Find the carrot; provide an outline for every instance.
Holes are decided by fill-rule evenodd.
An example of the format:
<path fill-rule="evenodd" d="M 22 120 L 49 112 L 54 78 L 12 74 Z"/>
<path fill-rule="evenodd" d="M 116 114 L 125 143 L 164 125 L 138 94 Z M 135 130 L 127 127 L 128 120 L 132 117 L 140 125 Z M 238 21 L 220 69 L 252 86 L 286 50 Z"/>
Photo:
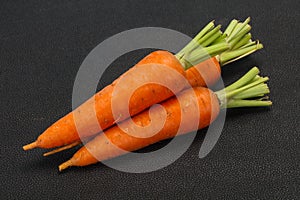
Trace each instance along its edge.
<path fill-rule="evenodd" d="M 155 63 L 156 65 L 144 72 L 149 76 L 151 75 L 151 80 L 154 82 L 158 82 L 162 79 L 161 75 L 168 74 L 169 78 L 164 80 L 166 85 L 177 85 L 175 93 L 177 93 L 185 87 L 184 80 L 179 75 L 183 76 L 184 70 L 179 62 L 174 55 L 166 51 L 155 51 L 147 56 L 139 63 L 132 68 L 111 84 L 106 87 L 72 112 L 62 118 L 47 129 L 37 140 L 32 146 L 25 146 L 25 149 L 37 146 L 43 148 L 49 148 L 69 144 L 81 139 L 76 129 L 78 128 L 81 134 L 87 137 L 95 134 L 101 131 L 91 118 L 96 111 L 97 120 L 103 130 L 113 125 L 115 120 L 111 109 L 112 101 L 111 101 L 114 88 L 118 81 L 124 77 L 130 80 L 132 80 L 125 85 L 129 89 L 137 85 L 140 80 L 135 77 L 135 69 L 143 65 Z M 168 98 L 174 94 L 169 89 L 161 85 L 155 84 L 148 84 L 140 87 L 132 96 L 129 105 L 130 114 L 133 115 L 156 103 Z M 115 95 L 116 102 L 122 102 L 126 97 L 127 93 L 119 93 Z M 124 113 L 126 108 L 119 107 L 120 121 L 128 117 Z M 168 67 L 174 69 L 177 73 L 173 73 L 166 68 Z M 75 121 L 75 116 L 81 125 L 76 126 Z M 158 64 L 164 65 L 165 67 L 161 67 Z M 95 112 L 94 110 L 94 103 L 95 104 Z"/>
<path fill-rule="evenodd" d="M 257 42 L 252 44 L 250 40 L 243 41 L 239 49 L 231 50 L 227 50 L 233 45 L 232 41 L 226 41 L 224 36 L 220 32 L 220 26 L 214 27 L 212 21 L 185 47 L 175 56 L 167 51 L 155 51 L 144 58 L 138 63 L 112 83 L 96 94 L 76 109 L 57 121 L 47 129 L 38 137 L 36 141 L 23 147 L 25 151 L 36 147 L 45 148 L 52 148 L 71 144 L 78 141 L 82 138 L 92 136 L 103 130 L 108 128 L 113 125 L 116 121 L 121 121 L 142 111 L 154 104 L 162 101 L 181 91 L 189 86 L 182 77 L 186 77 L 191 86 L 204 86 L 211 85 L 217 81 L 220 76 L 220 66 L 228 63 L 233 60 L 238 59 L 263 47 Z M 111 109 L 113 93 L 116 102 L 124 102 L 123 100 L 128 94 L 127 90 L 133 89 L 140 81 L 139 77 L 146 77 L 144 81 L 153 82 L 143 85 L 134 92 L 129 102 L 129 109 L 126 104 L 118 106 L 116 112 L 118 115 L 116 120 Z M 129 80 L 122 84 L 125 89 L 114 93 L 115 85 L 124 79 Z M 235 34 L 241 39 L 237 40 L 241 42 L 246 33 L 242 27 Z M 155 83 L 163 81 L 164 85 L 173 86 L 174 90 L 172 91 L 164 86 Z M 207 60 L 207 53 L 215 57 Z M 198 47 L 199 45 L 203 45 L 205 49 Z M 97 120 L 94 120 L 95 112 Z M 144 68 L 147 64 L 148 68 Z"/>
<path fill-rule="evenodd" d="M 184 134 L 194 130 L 204 128 L 214 121 L 218 114 L 220 109 L 226 107 L 259 106 L 270 106 L 272 102 L 259 99 L 254 101 L 253 99 L 269 92 L 267 85 L 263 83 L 269 79 L 267 78 L 258 77 L 259 70 L 255 67 L 239 80 L 225 89 L 214 93 L 210 89 L 202 87 L 197 87 L 185 90 L 178 95 L 178 98 L 173 97 L 161 104 L 164 109 L 157 107 L 152 110 L 153 118 L 149 118 L 148 110 L 136 115 L 132 119 L 135 124 L 130 123 L 130 120 L 123 121 L 120 125 L 123 129 L 115 125 L 97 136 L 78 151 L 74 155 L 71 159 L 59 166 L 60 172 L 70 166 L 84 166 L 92 164 L 118 156 L 122 155 L 129 151 L 134 151 L 160 141 L 176 136 L 178 130 L 180 125 L 179 134 Z M 149 126 L 151 121 L 151 130 L 157 130 L 156 125 L 153 121 L 160 119 L 165 111 L 167 114 L 163 128 L 151 137 L 146 137 L 150 134 L 146 132 L 140 132 L 134 126 Z M 201 116 L 198 118 L 198 113 Z M 253 100 L 246 100 L 249 98 Z M 195 112 L 197 109 L 199 113 Z"/>
<path fill-rule="evenodd" d="M 185 75 L 189 83 L 192 87 L 201 86 L 210 86 L 214 85 L 216 81 L 220 78 L 221 74 L 221 67 L 219 62 L 217 58 L 216 57 L 212 57 L 212 58 L 206 60 L 192 67 L 187 70 Z"/>

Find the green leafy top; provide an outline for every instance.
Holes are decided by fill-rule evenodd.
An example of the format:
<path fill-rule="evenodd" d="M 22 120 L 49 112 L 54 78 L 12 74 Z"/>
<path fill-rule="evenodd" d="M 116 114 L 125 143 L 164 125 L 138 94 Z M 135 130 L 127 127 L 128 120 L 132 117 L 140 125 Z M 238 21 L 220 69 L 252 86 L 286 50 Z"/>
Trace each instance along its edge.
<path fill-rule="evenodd" d="M 209 23 L 181 50 L 175 55 L 181 63 L 185 69 L 187 69 L 211 57 L 216 56 L 220 62 L 221 66 L 225 65 L 242 58 L 264 47 L 258 41 L 252 41 L 252 36 L 250 32 L 251 28 L 249 24 L 251 18 L 247 18 L 244 22 L 240 22 L 235 19 L 231 21 L 227 28 L 225 29 L 224 34 L 221 30 L 221 25 L 215 26 L 214 21 Z"/>

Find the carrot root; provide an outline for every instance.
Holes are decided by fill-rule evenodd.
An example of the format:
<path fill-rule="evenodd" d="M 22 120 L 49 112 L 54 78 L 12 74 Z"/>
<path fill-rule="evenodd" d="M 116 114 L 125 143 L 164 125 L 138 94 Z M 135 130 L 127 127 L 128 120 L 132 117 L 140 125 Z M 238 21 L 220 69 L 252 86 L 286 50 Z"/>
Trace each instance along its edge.
<path fill-rule="evenodd" d="M 47 156 L 52 155 L 59 152 L 69 149 L 80 144 L 82 142 L 78 141 L 73 143 L 72 143 L 68 145 L 61 147 L 45 153 L 42 155 L 46 157 Z"/>
<path fill-rule="evenodd" d="M 73 164 L 71 160 L 69 160 L 65 162 L 60 165 L 59 164 L 59 168 L 58 166 L 60 172 L 68 168 L 69 166 L 70 168 Z"/>
<path fill-rule="evenodd" d="M 28 150 L 38 147 L 37 141 L 33 142 L 29 144 L 23 146 L 23 150 L 26 150 L 24 151 Z"/>

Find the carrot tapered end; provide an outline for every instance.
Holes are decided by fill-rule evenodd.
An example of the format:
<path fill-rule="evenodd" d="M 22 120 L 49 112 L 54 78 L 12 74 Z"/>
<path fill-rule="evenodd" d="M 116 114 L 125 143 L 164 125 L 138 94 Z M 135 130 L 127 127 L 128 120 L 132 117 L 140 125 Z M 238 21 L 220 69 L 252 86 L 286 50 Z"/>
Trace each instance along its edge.
<path fill-rule="evenodd" d="M 65 162 L 60 165 L 59 166 L 59 170 L 60 172 L 66 169 L 71 166 L 72 166 L 72 162 L 73 161 L 69 160 Z"/>
<path fill-rule="evenodd" d="M 43 156 L 47 156 L 58 153 L 59 152 L 69 149 L 82 143 L 79 141 L 77 142 L 75 142 L 65 146 L 58 148 L 48 152 L 44 153 Z"/>
<path fill-rule="evenodd" d="M 26 150 L 24 151 L 28 150 L 38 147 L 38 144 L 36 140 L 35 142 L 33 142 L 29 144 L 23 146 L 23 150 Z"/>

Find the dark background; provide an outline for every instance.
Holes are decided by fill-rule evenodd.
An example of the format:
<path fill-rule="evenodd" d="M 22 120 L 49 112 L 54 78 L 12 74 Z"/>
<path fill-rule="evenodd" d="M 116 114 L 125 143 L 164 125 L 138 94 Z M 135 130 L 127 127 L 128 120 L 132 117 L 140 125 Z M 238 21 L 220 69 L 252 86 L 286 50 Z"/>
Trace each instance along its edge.
<path fill-rule="evenodd" d="M 0 12 L 0 40 L 1 144 L 1 187 L 1 199 L 88 199 L 129 198 L 156 199 L 160 198 L 247 199 L 300 199 L 299 157 L 300 153 L 299 136 L 299 17 L 300 1 L 292 0 L 281 1 L 277 0 L 245 1 L 236 0 L 220 1 L 161 1 L 50 1 L 1 1 Z M 99 164 L 83 168 L 72 168 L 62 173 L 58 173 L 57 166 L 71 156 L 77 149 L 73 149 L 47 158 L 41 156 L 44 150 L 23 151 L 21 146 L 34 140 L 45 128 L 71 110 L 72 89 L 76 74 L 83 60 L 93 48 L 107 38 L 122 31 L 133 28 L 150 26 L 174 29 L 192 37 L 208 22 L 214 19 L 225 26 L 233 18 L 244 20 L 248 15 L 252 17 L 252 33 L 254 38 L 259 38 L 266 48 L 248 57 L 222 69 L 225 85 L 237 79 L 254 65 L 259 66 L 262 74 L 270 77 L 271 98 L 274 104 L 271 108 L 236 109 L 228 111 L 224 129 L 218 142 L 210 154 L 202 160 L 197 157 L 204 138 L 205 130 L 199 132 L 194 142 L 187 152 L 173 164 L 158 171 L 142 174 L 123 173 Z M 146 50 L 127 54 L 115 61 L 99 84 L 99 88 L 109 83 L 150 51 Z M 167 142 L 163 142 L 149 147 L 154 149 Z"/>

